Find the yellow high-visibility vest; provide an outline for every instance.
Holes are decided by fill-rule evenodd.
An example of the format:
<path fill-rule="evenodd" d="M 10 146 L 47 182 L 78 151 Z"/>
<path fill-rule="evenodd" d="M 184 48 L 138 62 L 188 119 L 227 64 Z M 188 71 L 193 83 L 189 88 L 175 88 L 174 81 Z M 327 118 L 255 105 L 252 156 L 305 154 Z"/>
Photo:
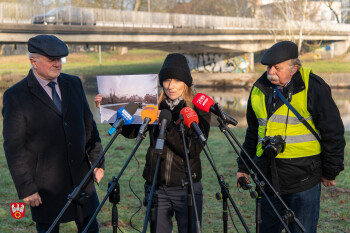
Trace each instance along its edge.
<path fill-rule="evenodd" d="M 267 112 L 265 102 L 266 95 L 257 87 L 255 86 L 252 91 L 251 98 L 251 104 L 259 123 L 258 132 L 259 142 L 257 146 L 256 154 L 259 158 L 263 153 L 261 141 L 265 136 L 273 136 L 280 135 L 284 138 L 286 143 L 284 151 L 278 154 L 276 158 L 296 158 L 316 155 L 321 153 L 321 145 L 313 134 L 308 130 L 304 124 L 299 121 L 292 111 L 288 111 L 288 107 L 284 104 L 267 120 Z M 319 132 L 316 128 L 311 115 L 307 109 L 307 96 L 309 84 L 309 74 L 313 71 L 309 68 L 301 67 L 300 72 L 305 85 L 305 89 L 297 94 L 293 94 L 291 104 L 299 113 L 300 115 L 304 117 L 314 130 L 319 134 Z M 287 113 L 288 115 L 288 122 L 287 119 Z"/>

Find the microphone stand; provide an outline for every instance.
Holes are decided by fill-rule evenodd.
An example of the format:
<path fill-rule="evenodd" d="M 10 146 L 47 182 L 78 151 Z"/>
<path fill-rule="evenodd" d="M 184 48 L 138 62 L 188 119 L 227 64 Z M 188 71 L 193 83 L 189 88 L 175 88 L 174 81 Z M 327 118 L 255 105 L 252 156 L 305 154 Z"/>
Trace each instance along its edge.
<path fill-rule="evenodd" d="M 110 182 L 109 181 L 107 193 L 104 198 L 96 209 L 90 220 L 82 233 L 86 233 L 93 221 L 96 217 L 106 201 L 109 196 L 109 201 L 113 204 L 112 211 L 112 218 L 113 232 L 117 232 L 118 222 L 118 214 L 116 204 L 118 204 L 120 200 L 120 193 L 118 181 L 128 165 L 137 150 L 144 139 L 146 137 L 143 135 L 134 148 L 117 177 L 116 179 L 114 176 Z"/>
<path fill-rule="evenodd" d="M 260 233 L 260 228 L 257 223 L 261 221 L 260 209 L 260 205 L 261 193 L 265 197 L 275 214 L 286 230 L 287 232 L 291 232 L 290 231 L 285 221 L 295 221 L 299 229 L 303 232 L 305 232 L 305 229 L 300 222 L 295 216 L 293 212 L 285 203 L 281 197 L 256 164 L 236 138 L 230 130 L 226 124 L 226 123 L 220 115 L 218 119 L 220 131 L 223 132 L 231 145 L 249 172 L 249 174 L 256 185 L 257 192 L 259 196 L 258 195 L 256 206 L 257 204 L 256 222 L 257 226 L 256 227 L 257 233 Z M 265 182 L 286 210 L 286 214 L 282 217 L 278 212 L 274 206 L 270 199 L 264 190 Z M 229 136 L 232 138 L 239 147 L 245 156 L 253 166 L 262 178 L 264 182 L 260 182 L 256 174 L 252 172 L 242 156 L 236 148 Z M 221 110 L 217 105 L 217 111 L 220 112 Z"/>
<path fill-rule="evenodd" d="M 143 227 L 143 233 L 146 233 L 148 222 L 149 217 L 151 209 L 152 207 L 151 222 L 151 233 L 155 233 L 156 227 L 155 221 L 156 221 L 155 203 L 155 199 L 153 197 L 155 186 L 156 181 L 160 163 L 162 152 L 161 150 L 158 150 L 157 155 L 158 153 L 158 157 L 156 165 L 155 172 L 153 177 L 152 184 L 149 196 L 147 203 L 147 207 L 146 214 Z"/>
<path fill-rule="evenodd" d="M 198 141 L 199 141 L 202 148 L 217 177 L 219 184 L 221 188 L 221 197 L 219 193 L 216 194 L 217 201 L 218 200 L 222 199 L 223 201 L 223 233 L 227 233 L 227 223 L 228 219 L 227 210 L 228 205 L 227 203 L 227 199 L 229 199 L 232 206 L 234 207 L 235 211 L 241 222 L 246 231 L 246 232 L 250 232 L 241 214 L 231 196 L 228 189 L 229 185 L 229 184 L 224 181 L 224 179 L 223 175 L 220 175 L 217 170 L 204 145 L 202 141 L 197 137 Z"/>
<path fill-rule="evenodd" d="M 78 210 L 77 212 L 79 225 L 78 226 L 79 229 L 81 226 L 82 220 L 83 222 L 82 206 L 86 201 L 88 197 L 85 193 L 80 193 L 82 188 L 86 185 L 87 180 L 89 179 L 93 172 L 96 167 L 101 163 L 102 159 L 108 150 L 119 134 L 119 129 L 117 129 L 117 131 L 112 138 L 103 151 L 99 156 L 88 172 L 80 183 L 67 198 L 68 200 L 67 202 L 50 227 L 46 233 L 50 233 L 54 228 L 70 205 L 72 201 L 76 201 L 78 206 Z M 80 197 L 78 200 L 78 196 Z"/>
<path fill-rule="evenodd" d="M 146 233 L 147 229 L 148 221 L 151 209 L 152 209 L 151 220 L 151 232 L 154 233 L 156 232 L 156 220 L 157 222 L 156 213 L 156 209 L 155 204 L 156 200 L 153 196 L 155 187 L 156 179 L 157 179 L 160 162 L 161 161 L 164 147 L 165 139 L 166 138 L 165 129 L 167 124 L 168 123 L 166 122 L 171 120 L 171 114 L 169 110 L 165 110 L 168 112 L 164 112 L 164 114 L 162 117 L 163 111 L 158 118 L 162 118 L 161 124 L 161 128 L 155 146 L 154 153 L 156 153 L 158 158 L 157 159 L 156 166 L 153 178 L 150 192 L 147 203 L 147 207 L 146 214 L 143 227 L 143 233 Z"/>
<path fill-rule="evenodd" d="M 186 143 L 186 141 L 184 133 L 184 122 L 183 124 L 184 119 L 182 114 L 179 115 L 180 123 L 179 123 L 184 149 L 184 154 L 186 162 L 185 167 L 186 169 L 189 182 L 188 193 L 188 232 L 192 232 L 192 206 L 193 204 L 195 214 L 196 222 L 197 233 L 201 233 L 201 228 L 197 209 L 194 191 L 193 184 L 192 175 L 189 160 L 189 152 Z"/>

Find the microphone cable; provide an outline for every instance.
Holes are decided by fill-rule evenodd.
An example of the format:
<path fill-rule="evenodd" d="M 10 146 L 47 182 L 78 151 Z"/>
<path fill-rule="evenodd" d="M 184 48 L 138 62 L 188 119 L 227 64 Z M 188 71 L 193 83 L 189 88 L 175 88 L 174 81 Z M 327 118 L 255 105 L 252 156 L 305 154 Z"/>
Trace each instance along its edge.
<path fill-rule="evenodd" d="M 237 233 L 238 232 L 239 232 L 234 222 L 230 207 L 230 205 L 227 205 L 228 211 L 228 212 L 230 216 L 231 221 Z"/>
<path fill-rule="evenodd" d="M 131 182 L 134 176 L 136 175 L 140 168 L 140 163 L 135 153 L 134 158 L 137 162 L 137 166 L 136 173 L 135 171 L 129 180 L 129 188 L 133 194 L 138 200 L 140 205 L 139 205 L 137 209 L 131 216 L 129 220 L 129 223 L 131 227 L 132 228 L 138 232 L 141 233 L 141 231 L 139 230 L 133 225 L 132 220 L 135 215 L 141 210 L 142 206 L 142 202 L 138 195 L 136 193 L 133 189 L 131 185 Z"/>
<path fill-rule="evenodd" d="M 207 144 L 203 146 L 207 148 L 205 149 L 207 149 L 212 161 L 215 168 L 216 168 L 216 166 L 213 154 L 212 154 L 208 145 L 208 143 L 205 143 Z"/>

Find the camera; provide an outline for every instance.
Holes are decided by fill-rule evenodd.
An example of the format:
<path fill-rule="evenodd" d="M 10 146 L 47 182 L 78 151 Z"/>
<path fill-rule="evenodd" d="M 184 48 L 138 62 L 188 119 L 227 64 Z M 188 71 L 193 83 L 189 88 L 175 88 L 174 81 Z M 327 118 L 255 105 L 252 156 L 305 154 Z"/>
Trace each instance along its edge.
<path fill-rule="evenodd" d="M 264 137 L 262 140 L 262 149 L 264 150 L 264 154 L 270 157 L 270 156 L 273 158 L 277 156 L 280 153 L 284 151 L 285 143 L 285 142 L 281 135 L 277 135 L 272 137 L 268 136 Z"/>

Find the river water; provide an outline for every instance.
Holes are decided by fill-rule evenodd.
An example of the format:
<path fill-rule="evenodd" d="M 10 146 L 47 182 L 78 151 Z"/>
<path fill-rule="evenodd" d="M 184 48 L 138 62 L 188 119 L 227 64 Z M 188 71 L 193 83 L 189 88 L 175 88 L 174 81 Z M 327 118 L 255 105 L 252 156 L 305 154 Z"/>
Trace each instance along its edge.
<path fill-rule="evenodd" d="M 219 103 L 223 110 L 234 118 L 238 121 L 238 125 L 235 127 L 240 127 L 245 128 L 247 125 L 245 117 L 247 103 L 249 95 L 250 89 L 240 88 L 227 88 L 223 89 L 209 88 L 203 88 L 197 87 L 196 90 L 197 93 L 202 93 L 206 94 L 211 97 L 214 101 Z M 346 89 L 332 88 L 332 95 L 335 102 L 339 109 L 346 130 L 350 132 L 350 89 Z M 95 118 L 96 122 L 100 122 L 100 116 L 99 109 L 96 108 L 94 102 L 94 98 L 97 93 L 97 87 L 96 78 L 88 78 L 82 79 L 86 81 L 83 81 L 86 94 L 89 104 Z M 0 88 L 0 108 L 2 108 L 2 97 L 5 90 Z M 215 116 L 212 116 L 212 125 L 217 125 L 217 121 Z M 2 121 L 2 114 L 0 118 Z"/>
<path fill-rule="evenodd" d="M 238 88 L 214 89 L 216 88 L 196 88 L 197 93 L 203 93 L 209 95 L 214 101 L 219 103 L 223 110 L 233 117 L 240 123 L 235 127 L 247 127 L 245 116 L 247 103 L 250 91 L 250 89 Z M 332 91 L 332 95 L 339 109 L 345 127 L 347 131 L 350 131 L 350 89 L 338 89 L 334 88 Z M 96 120 L 98 123 L 100 120 L 99 110 L 94 105 L 94 97 L 97 93 L 97 87 L 93 85 L 89 81 L 89 85 L 85 87 L 89 104 Z M 216 125 L 218 123 L 214 115 L 212 118 L 212 125 Z"/>

